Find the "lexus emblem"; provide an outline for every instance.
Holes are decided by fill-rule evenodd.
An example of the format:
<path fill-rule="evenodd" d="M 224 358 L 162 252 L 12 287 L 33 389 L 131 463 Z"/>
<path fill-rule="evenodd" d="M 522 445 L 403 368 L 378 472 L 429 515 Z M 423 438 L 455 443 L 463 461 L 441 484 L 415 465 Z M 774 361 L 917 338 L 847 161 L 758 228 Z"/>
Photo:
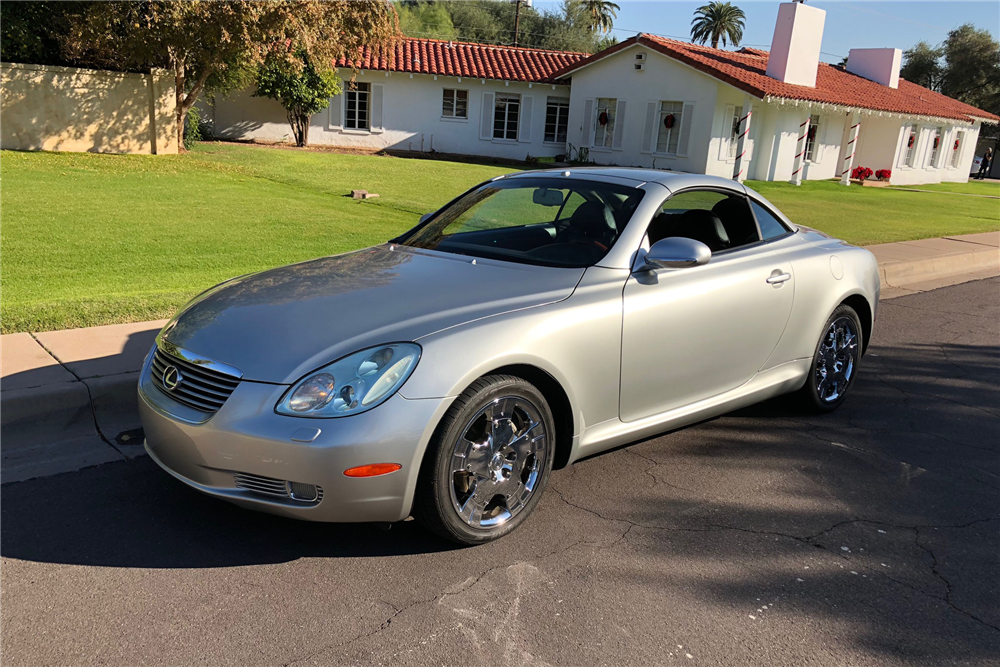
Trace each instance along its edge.
<path fill-rule="evenodd" d="M 179 387 L 183 379 L 182 375 L 177 367 L 171 365 L 164 369 L 163 377 L 162 381 L 164 386 L 167 390 L 172 391 Z"/>

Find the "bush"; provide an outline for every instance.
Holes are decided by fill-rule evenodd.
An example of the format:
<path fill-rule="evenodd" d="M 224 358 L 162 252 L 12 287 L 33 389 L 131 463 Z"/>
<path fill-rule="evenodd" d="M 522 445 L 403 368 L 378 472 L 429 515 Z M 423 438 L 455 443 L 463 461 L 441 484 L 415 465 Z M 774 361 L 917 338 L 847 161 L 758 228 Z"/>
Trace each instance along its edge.
<path fill-rule="evenodd" d="M 195 142 L 205 139 L 202 133 L 201 120 L 201 110 L 196 106 L 192 106 L 188 111 L 185 121 L 184 136 L 183 144 L 185 149 L 191 149 Z"/>
<path fill-rule="evenodd" d="M 873 175 L 873 171 L 869 168 L 861 166 L 853 168 L 851 175 L 852 179 L 864 181 L 865 180 Z"/>
<path fill-rule="evenodd" d="M 890 181 L 892 174 L 891 170 L 887 169 L 880 169 L 875 172 L 876 178 L 881 181 Z"/>

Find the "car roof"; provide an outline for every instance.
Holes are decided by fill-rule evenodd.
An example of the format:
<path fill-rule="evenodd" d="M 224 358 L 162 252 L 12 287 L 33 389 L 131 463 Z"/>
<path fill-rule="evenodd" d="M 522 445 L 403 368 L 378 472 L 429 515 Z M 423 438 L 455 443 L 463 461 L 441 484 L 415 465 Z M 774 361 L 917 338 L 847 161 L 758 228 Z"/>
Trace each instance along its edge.
<path fill-rule="evenodd" d="M 505 175 L 503 179 L 545 176 L 555 176 L 579 178 L 594 180 L 632 181 L 636 184 L 645 183 L 657 183 L 672 191 L 689 187 L 714 187 L 746 192 L 744 186 L 730 179 L 706 175 L 655 169 L 620 167 L 591 167 L 568 166 L 551 169 L 528 170 Z"/>

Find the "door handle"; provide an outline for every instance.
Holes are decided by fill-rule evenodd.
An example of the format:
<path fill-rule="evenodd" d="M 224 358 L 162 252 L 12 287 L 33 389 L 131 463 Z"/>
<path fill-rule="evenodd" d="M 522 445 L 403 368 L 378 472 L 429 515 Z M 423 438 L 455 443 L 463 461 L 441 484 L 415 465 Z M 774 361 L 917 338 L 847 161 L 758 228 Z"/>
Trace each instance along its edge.
<path fill-rule="evenodd" d="M 777 269 L 771 276 L 766 279 L 767 284 L 780 284 L 785 282 L 791 279 L 791 274 L 787 273 L 778 273 Z"/>

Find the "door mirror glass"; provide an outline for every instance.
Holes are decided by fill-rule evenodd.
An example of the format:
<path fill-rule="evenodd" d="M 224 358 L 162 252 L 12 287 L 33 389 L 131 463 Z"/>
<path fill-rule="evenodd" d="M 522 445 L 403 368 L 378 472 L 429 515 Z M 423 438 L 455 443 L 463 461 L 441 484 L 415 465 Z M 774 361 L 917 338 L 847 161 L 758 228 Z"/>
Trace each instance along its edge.
<path fill-rule="evenodd" d="M 687 268 L 707 264 L 713 254 L 707 245 L 699 241 L 682 237 L 669 237 L 660 240 L 653 244 L 646 254 L 644 269 L 661 268 Z"/>

